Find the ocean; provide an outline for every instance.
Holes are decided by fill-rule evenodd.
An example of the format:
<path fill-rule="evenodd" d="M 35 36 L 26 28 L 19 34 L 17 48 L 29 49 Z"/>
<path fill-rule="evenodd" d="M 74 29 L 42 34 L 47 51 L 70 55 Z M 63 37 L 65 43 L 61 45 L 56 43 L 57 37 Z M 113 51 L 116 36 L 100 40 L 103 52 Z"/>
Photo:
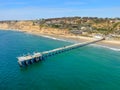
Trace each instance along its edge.
<path fill-rule="evenodd" d="M 15 57 L 21 56 L 25 54 L 36 52 L 40 52 L 64 46 L 73 44 L 73 42 L 68 42 L 55 39 L 53 39 L 37 36 L 24 33 L 20 32 L 10 31 L 6 31 L 0 30 L 0 90 L 120 90 L 120 52 L 118 51 L 109 49 L 94 45 L 90 45 L 82 47 L 50 57 L 38 63 L 35 63 L 29 66 L 24 68 L 20 68 L 17 62 L 17 58 Z"/>

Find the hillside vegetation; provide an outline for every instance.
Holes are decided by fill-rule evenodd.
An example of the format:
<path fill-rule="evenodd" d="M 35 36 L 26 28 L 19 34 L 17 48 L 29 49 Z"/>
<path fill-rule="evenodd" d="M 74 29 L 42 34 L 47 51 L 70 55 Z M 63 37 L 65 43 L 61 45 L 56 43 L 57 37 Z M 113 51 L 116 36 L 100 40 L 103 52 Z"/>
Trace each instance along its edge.
<path fill-rule="evenodd" d="M 95 35 L 99 35 L 98 34 L 109 38 L 112 39 L 119 39 L 120 37 L 120 18 L 105 18 L 89 17 L 65 17 L 61 18 L 55 18 L 43 19 L 33 20 L 19 21 L 15 20 L 17 21 L 0 21 L 0 28 L 3 29 L 11 29 L 28 30 L 39 30 L 39 31 L 43 30 L 47 30 L 52 32 L 53 29 L 53 34 L 55 30 L 58 30 L 60 32 L 65 32 L 66 30 L 66 33 L 70 33 L 76 35 L 88 36 L 91 37 Z"/>

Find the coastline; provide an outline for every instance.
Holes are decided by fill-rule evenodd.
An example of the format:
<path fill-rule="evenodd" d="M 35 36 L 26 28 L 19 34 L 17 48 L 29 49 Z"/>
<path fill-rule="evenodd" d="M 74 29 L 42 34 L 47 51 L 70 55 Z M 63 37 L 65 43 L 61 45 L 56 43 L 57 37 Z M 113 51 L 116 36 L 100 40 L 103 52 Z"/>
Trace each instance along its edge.
<path fill-rule="evenodd" d="M 82 43 L 87 41 L 91 41 L 95 39 L 90 38 L 86 39 L 88 38 L 82 38 L 82 39 L 78 37 L 67 37 L 61 36 L 57 36 L 53 35 L 55 36 L 51 35 L 47 35 L 43 34 L 45 35 L 39 35 L 37 36 L 42 36 L 48 38 L 59 40 L 64 41 L 75 43 Z M 104 48 L 110 49 L 116 51 L 120 51 L 120 44 L 118 43 L 113 43 L 106 41 L 101 41 L 94 44 L 90 44 L 92 45 Z M 36 35 L 38 34 L 33 34 Z"/>
<path fill-rule="evenodd" d="M 80 36 L 70 35 L 63 35 L 65 34 L 61 35 L 57 35 L 49 33 L 39 32 L 41 31 L 36 30 L 32 31 L 34 30 L 26 30 L 12 29 L 0 29 L 1 30 L 12 31 L 23 32 L 29 34 L 40 36 L 47 38 L 50 38 L 55 40 L 59 40 L 67 42 L 76 43 L 82 43 L 87 41 L 91 41 L 95 39 L 93 38 Z M 105 41 L 98 42 L 92 45 L 95 45 L 101 47 L 110 49 L 116 51 L 120 51 L 120 42 L 118 41 L 116 41 L 112 40 L 114 41 L 108 40 L 103 40 Z"/>

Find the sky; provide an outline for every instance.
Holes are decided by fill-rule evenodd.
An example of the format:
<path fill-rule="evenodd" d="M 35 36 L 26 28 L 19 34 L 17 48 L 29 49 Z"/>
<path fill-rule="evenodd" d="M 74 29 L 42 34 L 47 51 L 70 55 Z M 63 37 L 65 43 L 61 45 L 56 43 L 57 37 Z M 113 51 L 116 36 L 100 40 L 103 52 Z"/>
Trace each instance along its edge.
<path fill-rule="evenodd" d="M 112 18 L 116 17 L 120 17 L 120 0 L 0 0 L 0 20 L 27 20 L 43 18 L 47 18 L 64 17 L 70 17 L 74 16 L 87 17 L 108 17 Z"/>

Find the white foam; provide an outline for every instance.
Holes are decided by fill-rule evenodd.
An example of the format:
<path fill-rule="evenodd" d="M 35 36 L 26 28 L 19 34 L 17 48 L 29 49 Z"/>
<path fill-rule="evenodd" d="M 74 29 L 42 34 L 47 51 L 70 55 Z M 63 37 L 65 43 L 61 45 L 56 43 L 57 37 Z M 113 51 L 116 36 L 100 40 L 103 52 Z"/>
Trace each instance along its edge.
<path fill-rule="evenodd" d="M 120 51 L 120 49 L 116 48 L 114 48 L 107 46 L 95 44 L 92 44 L 92 46 L 95 46 L 105 48 L 116 51 Z"/>
<path fill-rule="evenodd" d="M 49 38 L 54 40 L 64 41 L 64 42 L 70 42 L 70 43 L 78 43 L 77 41 L 73 41 L 74 40 L 60 39 L 60 38 L 56 38 L 51 36 L 47 36 L 47 35 L 38 35 L 46 38 Z M 106 48 L 111 50 L 118 51 L 120 52 L 120 49 L 117 48 L 113 48 L 108 46 L 104 46 L 105 45 L 91 44 L 92 46 L 94 46 L 94 47 L 97 46 L 98 47 Z M 17 30 L 17 32 L 19 31 L 19 32 L 24 32 L 19 30 Z M 16 31 L 16 30 L 11 30 L 11 31 Z M 28 33 L 27 33 L 28 34 Z M 29 33 L 30 34 L 30 33 Z M 80 42 L 79 42 L 80 43 Z"/>
<path fill-rule="evenodd" d="M 39 35 L 46 38 L 50 38 L 50 39 L 62 41 L 66 42 L 75 43 L 74 41 L 65 39 L 56 38 L 51 36 L 41 35 Z"/>
<path fill-rule="evenodd" d="M 68 42 L 74 43 L 78 43 L 71 40 L 61 39 L 50 36 L 42 35 L 40 35 L 40 36 L 52 39 L 57 40 Z M 120 49 L 116 48 L 114 48 L 107 46 L 95 44 L 90 44 L 93 46 L 95 46 L 105 48 L 116 51 L 120 51 Z"/>

